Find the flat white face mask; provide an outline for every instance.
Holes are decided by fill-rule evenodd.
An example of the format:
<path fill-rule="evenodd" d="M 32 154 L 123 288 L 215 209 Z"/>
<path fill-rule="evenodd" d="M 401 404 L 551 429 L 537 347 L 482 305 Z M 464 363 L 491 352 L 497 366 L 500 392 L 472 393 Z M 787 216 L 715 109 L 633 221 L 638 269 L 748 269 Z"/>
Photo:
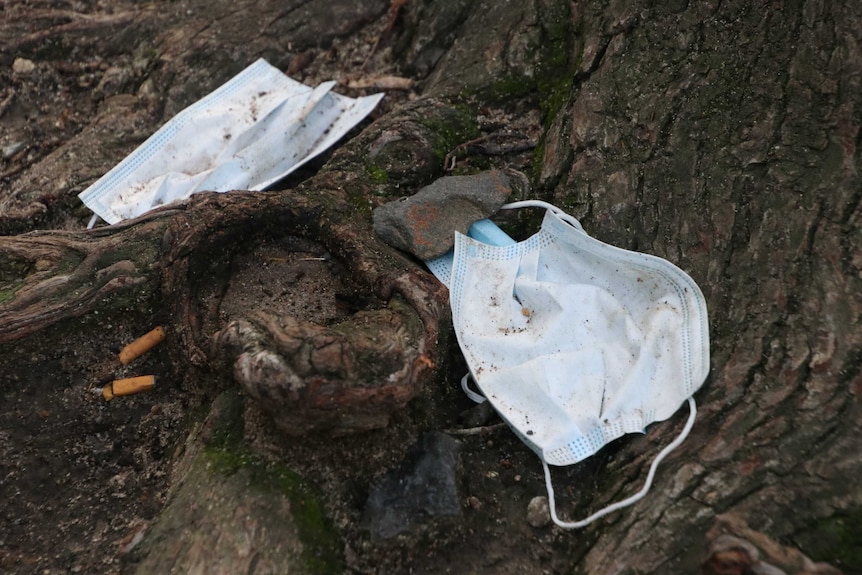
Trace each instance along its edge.
<path fill-rule="evenodd" d="M 262 190 L 284 177 L 331 146 L 373 110 L 384 94 L 354 99 L 331 93 L 336 82 L 326 82 L 313 89 L 291 79 L 261 58 L 213 92 L 176 115 L 124 160 L 78 196 L 93 212 L 110 224 L 138 216 L 162 205 L 185 199 L 198 191 Z"/>
<path fill-rule="evenodd" d="M 498 247 L 457 233 L 449 289 L 455 331 L 473 379 L 481 392 L 516 434 L 542 458 L 553 521 L 562 527 L 581 527 L 601 516 L 639 500 L 648 491 L 658 463 L 685 438 L 694 422 L 695 408 L 692 395 L 702 384 L 709 370 L 709 346 L 706 304 L 700 289 L 690 277 L 671 263 L 653 256 L 619 249 L 589 237 L 574 218 L 543 202 L 520 202 L 503 207 L 541 206 L 548 208 L 540 231 L 525 241 Z M 574 464 L 597 452 L 603 445 L 627 433 L 644 432 L 647 425 L 671 417 L 687 399 L 690 407 L 689 421 L 678 438 L 655 458 L 643 489 L 637 494 L 600 511 L 583 521 L 563 522 L 557 517 L 548 465 L 562 466 Z M 484 399 L 467 387 L 465 376 L 464 389 L 476 400 Z"/>

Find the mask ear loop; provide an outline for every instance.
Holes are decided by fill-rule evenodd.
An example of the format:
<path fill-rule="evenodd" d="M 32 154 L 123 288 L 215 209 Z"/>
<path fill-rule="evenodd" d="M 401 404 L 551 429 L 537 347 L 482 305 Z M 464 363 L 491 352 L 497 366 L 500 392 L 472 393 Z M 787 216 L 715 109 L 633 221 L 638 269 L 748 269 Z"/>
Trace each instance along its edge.
<path fill-rule="evenodd" d="M 685 440 L 694 424 L 697 410 L 693 397 L 688 397 L 690 412 L 686 425 L 675 440 L 664 448 L 656 457 L 651 464 L 645 484 L 639 492 L 625 499 L 612 504 L 579 521 L 569 522 L 560 520 L 556 514 L 554 494 L 549 467 L 543 458 L 542 462 L 545 474 L 551 517 L 556 525 L 568 529 L 581 528 L 606 515 L 620 509 L 631 505 L 643 498 L 649 490 L 652 484 L 658 465 L 669 453 L 680 445 Z"/>
<path fill-rule="evenodd" d="M 469 380 L 471 376 L 470 373 L 466 373 L 461 380 L 461 385 L 462 389 L 467 397 L 473 401 L 478 404 L 484 403 L 487 399 L 483 396 L 481 394 L 477 393 L 469 388 Z"/>
<path fill-rule="evenodd" d="M 582 233 L 587 234 L 578 220 L 552 204 L 539 200 L 524 200 L 505 204 L 500 207 L 500 209 L 514 209 L 528 207 L 536 207 L 543 208 L 553 213 L 561 219 L 575 228 Z"/>

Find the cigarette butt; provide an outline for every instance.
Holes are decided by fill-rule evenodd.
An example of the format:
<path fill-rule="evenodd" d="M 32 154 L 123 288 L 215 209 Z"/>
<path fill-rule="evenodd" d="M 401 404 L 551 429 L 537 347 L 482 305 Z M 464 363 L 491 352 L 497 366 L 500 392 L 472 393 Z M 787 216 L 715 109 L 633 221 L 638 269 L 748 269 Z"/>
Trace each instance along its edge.
<path fill-rule="evenodd" d="M 102 388 L 102 394 L 105 400 L 109 401 L 115 397 L 135 394 L 153 389 L 155 385 L 155 376 L 149 375 L 117 380 L 116 380 Z"/>
<path fill-rule="evenodd" d="M 119 353 L 119 359 L 122 365 L 126 365 L 139 357 L 165 339 L 165 330 L 161 326 L 156 328 L 125 346 Z"/>

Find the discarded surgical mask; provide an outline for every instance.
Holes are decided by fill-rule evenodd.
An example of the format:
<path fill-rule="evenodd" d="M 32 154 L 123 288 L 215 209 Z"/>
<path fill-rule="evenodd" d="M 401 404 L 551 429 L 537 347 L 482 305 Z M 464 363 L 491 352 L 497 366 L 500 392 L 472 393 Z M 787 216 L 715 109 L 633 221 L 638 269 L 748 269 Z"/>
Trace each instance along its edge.
<path fill-rule="evenodd" d="M 291 79 L 261 58 L 212 93 L 180 112 L 119 164 L 78 196 L 98 216 L 110 224 L 138 216 L 156 207 L 187 198 L 199 191 L 263 190 L 292 172 L 331 146 L 372 111 L 384 94 L 355 99 L 330 92 L 336 82 L 326 82 L 313 89 Z"/>
<path fill-rule="evenodd" d="M 564 528 L 582 527 L 605 514 L 638 501 L 650 488 L 658 463 L 685 439 L 697 414 L 692 396 L 706 378 L 709 367 L 709 338 L 705 299 L 695 282 L 676 266 L 660 258 L 616 248 L 587 236 L 577 220 L 545 202 L 530 201 L 504 205 L 502 209 L 532 206 L 547 207 L 540 231 L 525 241 L 515 243 L 488 221 L 469 231 L 480 240 L 456 233 L 454 253 L 427 264 L 449 286 L 454 328 L 474 381 L 482 395 L 468 388 L 466 375 L 461 385 L 474 401 L 488 401 L 521 439 L 542 458 L 553 521 Z M 549 465 L 564 466 L 580 462 L 625 433 L 644 432 L 648 424 L 670 418 L 687 399 L 690 409 L 689 419 L 678 437 L 661 451 L 651 466 L 644 487 L 636 494 L 601 510 L 582 521 L 563 521 L 557 516 Z"/>

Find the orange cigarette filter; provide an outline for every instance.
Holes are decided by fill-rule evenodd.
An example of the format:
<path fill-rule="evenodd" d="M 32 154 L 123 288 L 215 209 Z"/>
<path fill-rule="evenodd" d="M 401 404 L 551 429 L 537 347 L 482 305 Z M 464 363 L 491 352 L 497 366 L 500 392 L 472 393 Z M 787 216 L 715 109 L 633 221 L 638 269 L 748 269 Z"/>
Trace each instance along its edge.
<path fill-rule="evenodd" d="M 105 400 L 109 401 L 115 397 L 135 394 L 153 389 L 155 385 L 155 376 L 150 375 L 131 378 L 116 380 L 102 388 L 102 393 Z"/>
<path fill-rule="evenodd" d="M 119 359 L 122 365 L 126 365 L 139 357 L 165 339 L 165 330 L 161 326 L 156 328 L 125 346 L 119 353 Z"/>

